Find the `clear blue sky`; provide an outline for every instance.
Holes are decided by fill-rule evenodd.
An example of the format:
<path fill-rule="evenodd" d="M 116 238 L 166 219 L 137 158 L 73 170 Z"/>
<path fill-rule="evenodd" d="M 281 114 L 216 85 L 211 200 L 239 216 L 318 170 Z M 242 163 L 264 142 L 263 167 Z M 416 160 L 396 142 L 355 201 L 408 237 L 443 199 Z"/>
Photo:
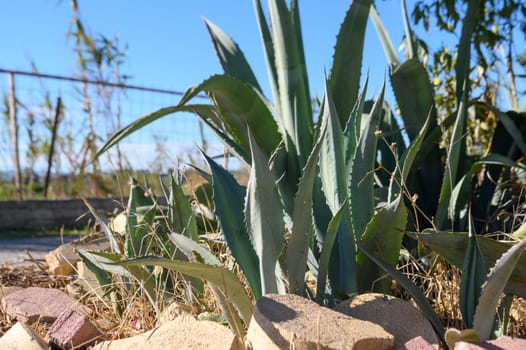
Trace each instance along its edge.
<path fill-rule="evenodd" d="M 128 44 L 129 52 L 123 72 L 132 76 L 130 83 L 181 90 L 199 82 L 212 74 L 221 72 L 202 19 L 206 17 L 226 31 L 236 40 L 255 69 L 259 80 L 265 87 L 267 78 L 258 30 L 251 0 L 134 1 L 118 0 L 78 0 L 83 21 L 93 34 L 99 33 L 111 38 L 118 33 L 121 42 Z M 3 2 L 0 18 L 0 44 L 2 50 L 0 57 L 0 68 L 29 70 L 31 59 L 41 72 L 69 75 L 74 71 L 75 58 L 65 34 L 69 27 L 72 13 L 68 0 L 18 0 Z M 351 1 L 333 1 L 309 0 L 300 2 L 307 63 L 313 92 L 322 95 L 324 71 L 329 70 L 336 34 Z M 369 92 L 375 95 L 388 68 L 372 25 L 369 23 L 364 69 L 369 71 L 372 77 Z M 400 44 L 403 29 L 399 0 L 381 0 L 377 5 L 395 44 Z M 413 1 L 409 1 L 409 9 Z"/>
<path fill-rule="evenodd" d="M 183 91 L 212 75 L 222 72 L 203 21 L 204 16 L 231 35 L 244 52 L 266 94 L 270 97 L 265 63 L 252 0 L 189 0 L 185 1 L 163 0 L 151 1 L 109 0 L 78 0 L 83 23 L 92 35 L 101 34 L 111 39 L 117 33 L 121 43 L 128 45 L 128 55 L 121 72 L 131 76 L 130 84 Z M 0 68 L 31 71 L 31 62 L 35 63 L 41 73 L 71 76 L 75 71 L 75 55 L 72 49 L 73 44 L 66 36 L 73 14 L 68 0 L 17 0 L 3 2 L 0 14 Z M 312 95 L 323 96 L 324 76 L 331 66 L 337 31 L 352 0 L 325 1 L 317 0 L 300 0 L 300 8 L 309 79 Z M 370 74 L 368 98 L 378 93 L 388 69 L 384 54 L 373 26 L 369 22 L 362 72 Z M 403 28 L 400 0 L 378 0 L 377 7 L 396 47 L 402 42 Z M 387 100 L 394 106 L 391 89 L 387 88 Z M 133 110 L 133 119 L 146 112 Z M 408 9 L 412 8 L 414 1 L 408 0 Z M 186 141 L 193 147 L 194 140 Z M 266 0 L 261 1 L 266 9 Z M 8 159 L 9 155 L 5 154 L 3 159 Z M 149 145 L 153 150 L 153 141 Z M 7 79 L 4 74 L 0 79 Z M 426 40 L 426 35 L 420 32 Z"/>

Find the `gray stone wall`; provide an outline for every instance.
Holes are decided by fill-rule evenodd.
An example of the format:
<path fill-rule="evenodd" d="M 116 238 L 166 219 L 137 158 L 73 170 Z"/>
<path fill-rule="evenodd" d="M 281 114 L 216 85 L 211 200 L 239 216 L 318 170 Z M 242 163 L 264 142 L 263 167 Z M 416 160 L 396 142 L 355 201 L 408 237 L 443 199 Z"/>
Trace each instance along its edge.
<path fill-rule="evenodd" d="M 80 228 L 91 222 L 95 221 L 83 201 L 79 199 L 69 199 L 67 200 L 38 200 L 16 201 L 0 201 L 0 230 L 38 229 L 45 228 L 58 228 L 63 226 L 66 228 Z M 114 199 L 88 199 L 87 201 L 99 212 L 107 214 L 116 211 L 121 211 L 122 206 L 120 202 Z"/>

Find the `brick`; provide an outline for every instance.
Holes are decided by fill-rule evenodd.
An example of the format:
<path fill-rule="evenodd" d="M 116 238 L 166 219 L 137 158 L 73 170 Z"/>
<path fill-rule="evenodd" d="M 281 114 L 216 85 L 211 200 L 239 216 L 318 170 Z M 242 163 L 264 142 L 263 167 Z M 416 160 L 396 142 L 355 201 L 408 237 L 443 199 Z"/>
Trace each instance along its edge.
<path fill-rule="evenodd" d="M 102 333 L 81 313 L 72 309 L 68 309 L 61 313 L 48 330 L 48 335 L 50 343 L 67 350 L 83 346 L 87 346 L 91 344 L 96 340 L 102 338 Z"/>
<path fill-rule="evenodd" d="M 65 310 L 72 308 L 84 313 L 91 313 L 91 309 L 83 305 L 79 304 L 76 300 L 59 290 L 50 288 L 30 287 L 10 294 L 2 298 L 2 308 L 6 314 L 20 321 L 28 323 L 32 323 L 38 320 L 45 322 L 52 322 Z"/>

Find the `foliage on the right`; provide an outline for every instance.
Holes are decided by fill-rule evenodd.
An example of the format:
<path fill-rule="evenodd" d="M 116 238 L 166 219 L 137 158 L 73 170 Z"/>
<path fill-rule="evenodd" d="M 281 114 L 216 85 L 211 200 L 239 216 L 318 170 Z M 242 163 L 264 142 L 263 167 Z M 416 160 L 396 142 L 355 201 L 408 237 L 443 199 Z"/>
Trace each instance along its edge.
<path fill-rule="evenodd" d="M 484 1 L 469 1 L 466 7 L 456 56 L 449 61 L 455 73 L 449 82 L 454 92 L 446 101 L 441 91 L 435 90 L 435 107 L 446 113 L 445 117 L 437 119 L 444 131 L 426 139 L 445 145 L 445 159 L 439 197 L 420 196 L 421 201 L 436 205 L 430 213 L 431 226 L 418 233 L 408 228 L 408 235 L 417 239 L 420 244 L 445 258 L 450 263 L 462 269 L 462 276 L 460 288 L 460 304 L 462 316 L 466 330 L 459 332 L 454 329 L 448 331 L 445 335 L 448 345 L 453 347 L 456 340 L 485 340 L 505 332 L 508 320 L 507 316 L 513 295 L 526 296 L 526 264 L 526 256 L 521 257 L 526 245 L 523 220 L 517 220 L 518 214 L 525 209 L 522 191 L 526 182 L 524 159 L 526 152 L 526 113 L 519 111 L 502 112 L 493 105 L 497 97 L 490 99 L 488 91 L 499 90 L 498 86 L 485 89 L 481 99 L 471 99 L 473 85 L 480 90 L 481 73 L 487 80 L 492 67 L 484 66 L 484 54 L 480 47 L 485 45 L 497 49 L 497 41 L 488 41 L 488 36 L 497 35 L 483 30 L 489 15 L 509 22 L 513 15 L 509 12 L 486 9 Z M 393 73 L 399 66 L 392 44 L 378 16 L 373 10 L 373 20 L 378 31 Z M 486 142 L 480 151 L 474 151 L 474 140 L 481 138 L 480 129 L 473 128 L 474 122 L 493 117 L 496 126 L 491 130 L 486 130 Z M 421 42 L 413 38 L 408 19 L 403 5 L 406 28 L 406 46 L 409 58 L 422 48 Z M 509 75 L 511 92 L 510 106 L 518 108 L 517 92 L 515 88 L 515 77 L 512 69 Z M 473 69 L 471 58 L 473 44 L 477 55 L 477 79 L 469 77 Z M 500 220 L 500 230 L 512 234 L 489 238 L 486 234 L 494 233 Z M 419 1 L 413 14 L 417 18 L 423 9 L 430 10 Z M 496 310 L 503 292 L 507 293 L 499 310 L 498 320 Z M 387 272 L 395 276 L 396 272 L 384 265 Z M 522 5 L 516 3 L 515 10 L 524 9 Z M 437 71 L 434 65 L 432 72 L 436 81 Z M 437 11 L 437 21 L 443 19 Z M 514 5 L 510 3 L 506 5 L 508 10 Z M 426 194 L 416 189 L 413 193 Z M 398 276 L 400 281 L 405 276 Z"/>

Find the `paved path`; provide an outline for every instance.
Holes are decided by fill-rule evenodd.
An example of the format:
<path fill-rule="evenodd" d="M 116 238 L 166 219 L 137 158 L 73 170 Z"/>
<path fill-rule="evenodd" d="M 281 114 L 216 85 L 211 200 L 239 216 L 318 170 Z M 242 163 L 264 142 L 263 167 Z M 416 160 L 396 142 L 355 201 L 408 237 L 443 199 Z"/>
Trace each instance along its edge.
<path fill-rule="evenodd" d="M 61 237 L 59 236 L 54 236 L 50 237 L 36 237 L 22 238 L 0 239 L 0 264 L 7 264 L 18 265 L 24 263 L 24 260 L 29 258 L 25 252 L 27 251 L 36 259 L 43 259 L 47 253 L 62 244 Z M 64 243 L 78 238 L 78 235 L 68 235 L 63 237 Z"/>

